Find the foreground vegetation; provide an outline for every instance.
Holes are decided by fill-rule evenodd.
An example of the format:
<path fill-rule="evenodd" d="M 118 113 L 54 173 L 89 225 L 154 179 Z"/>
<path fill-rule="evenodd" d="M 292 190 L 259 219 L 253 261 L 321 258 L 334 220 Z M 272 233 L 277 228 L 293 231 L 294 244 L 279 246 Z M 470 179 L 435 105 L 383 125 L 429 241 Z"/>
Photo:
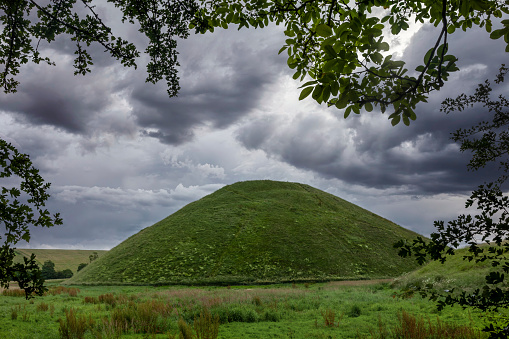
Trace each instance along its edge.
<path fill-rule="evenodd" d="M 251 287 L 210 287 L 204 288 L 184 287 L 98 286 L 64 287 L 54 284 L 45 296 L 26 301 L 22 293 L 7 289 L 0 298 L 0 337 L 12 338 L 151 338 L 404 338 L 485 338 L 477 329 L 482 327 L 483 319 L 481 314 L 473 314 L 458 308 L 450 308 L 438 313 L 432 303 L 421 298 L 401 299 L 394 296 L 394 291 L 387 282 L 360 285 L 346 282 L 333 282 L 317 284 L 293 284 Z"/>

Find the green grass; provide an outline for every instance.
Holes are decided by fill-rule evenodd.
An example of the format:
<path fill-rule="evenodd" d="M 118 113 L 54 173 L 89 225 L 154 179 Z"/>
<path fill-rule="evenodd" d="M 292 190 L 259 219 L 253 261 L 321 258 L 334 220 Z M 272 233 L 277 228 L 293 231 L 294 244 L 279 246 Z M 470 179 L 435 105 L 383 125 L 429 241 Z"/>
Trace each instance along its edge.
<path fill-rule="evenodd" d="M 22 262 L 24 257 L 30 257 L 33 252 L 36 256 L 36 261 L 41 267 L 45 261 L 50 260 L 55 264 L 55 271 L 61 271 L 69 268 L 75 274 L 80 263 L 89 263 L 89 256 L 95 252 L 100 256 L 104 255 L 108 251 L 100 250 L 73 250 L 51 249 L 18 249 L 15 250 L 16 255 L 15 262 Z"/>
<path fill-rule="evenodd" d="M 485 284 L 485 277 L 490 271 L 497 270 L 491 264 L 489 260 L 477 263 L 474 261 L 463 260 L 463 257 L 468 254 L 468 248 L 455 250 L 455 255 L 447 256 L 447 260 L 443 264 L 437 261 L 432 261 L 417 269 L 401 276 L 396 279 L 394 283 L 396 287 L 425 286 L 431 284 L 434 288 L 442 290 L 446 289 L 459 288 L 462 290 L 470 290 L 478 288 Z M 411 258 L 407 260 L 415 260 Z"/>
<path fill-rule="evenodd" d="M 416 234 L 370 212 L 337 197 L 304 184 L 269 181 L 248 181 L 226 186 L 212 194 L 188 205 L 165 219 L 129 238 L 107 253 L 72 278 L 69 283 L 128 284 L 210 284 L 269 283 L 289 281 L 310 281 L 394 277 L 417 267 L 413 261 L 400 258 L 392 246 L 397 240 L 414 238 Z"/>
<path fill-rule="evenodd" d="M 405 312 L 435 326 L 438 322 L 479 329 L 484 324 L 479 315 L 460 308 L 450 308 L 438 313 L 433 303 L 417 297 L 410 299 L 393 298 L 393 292 L 388 283 L 359 286 L 346 286 L 333 282 L 313 284 L 286 284 L 266 286 L 226 287 L 211 287 L 201 288 L 176 286 L 166 287 L 118 286 L 78 286 L 77 295 L 63 288 L 59 288 L 60 294 L 48 295 L 27 302 L 23 297 L 0 296 L 0 337 L 13 339 L 64 338 L 63 333 L 84 332 L 84 338 L 165 338 L 178 337 L 180 318 L 194 331 L 195 319 L 204 319 L 206 311 L 210 313 L 209 322 L 205 321 L 203 327 L 211 326 L 213 319 L 219 319 L 218 339 L 247 338 L 378 338 L 379 328 L 383 327 L 389 332 L 395 330 L 399 324 L 398 317 Z"/>

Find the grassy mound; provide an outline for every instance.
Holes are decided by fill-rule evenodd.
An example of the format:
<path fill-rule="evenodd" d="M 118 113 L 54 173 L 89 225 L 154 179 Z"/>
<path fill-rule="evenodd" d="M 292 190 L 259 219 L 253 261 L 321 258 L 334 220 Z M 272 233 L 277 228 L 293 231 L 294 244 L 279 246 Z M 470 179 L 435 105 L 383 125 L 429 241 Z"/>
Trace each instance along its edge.
<path fill-rule="evenodd" d="M 248 181 L 226 186 L 216 192 L 186 206 L 170 216 L 130 237 L 74 276 L 68 283 L 131 284 L 197 284 L 218 283 L 225 284 L 340 279 L 360 279 L 395 277 L 416 267 L 414 261 L 399 258 L 391 245 L 401 238 L 414 238 L 416 234 L 366 210 L 332 195 L 304 184 L 269 181 Z"/>

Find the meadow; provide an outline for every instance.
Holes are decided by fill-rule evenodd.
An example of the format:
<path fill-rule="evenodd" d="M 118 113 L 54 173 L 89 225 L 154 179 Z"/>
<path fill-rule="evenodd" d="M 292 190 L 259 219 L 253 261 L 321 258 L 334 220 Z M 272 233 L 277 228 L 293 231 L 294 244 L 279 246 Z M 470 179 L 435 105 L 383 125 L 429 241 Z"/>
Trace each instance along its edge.
<path fill-rule="evenodd" d="M 484 324 L 483 315 L 459 308 L 449 308 L 438 313 L 434 304 L 418 296 L 408 299 L 401 299 L 394 295 L 399 291 L 386 281 L 341 282 L 269 285 L 263 286 L 192 287 L 176 286 L 167 287 L 129 286 L 60 286 L 61 281 L 53 281 L 48 284 L 49 290 L 47 294 L 27 301 L 20 290 L 4 290 L 0 299 L 0 338 L 7 338 L 234 338 L 485 338 L 479 330 Z"/>

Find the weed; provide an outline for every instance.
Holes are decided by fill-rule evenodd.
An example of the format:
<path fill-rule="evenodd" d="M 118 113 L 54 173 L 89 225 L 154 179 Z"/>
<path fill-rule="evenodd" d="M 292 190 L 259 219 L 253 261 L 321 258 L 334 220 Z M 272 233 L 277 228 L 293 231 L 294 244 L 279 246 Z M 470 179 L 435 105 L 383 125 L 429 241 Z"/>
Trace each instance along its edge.
<path fill-rule="evenodd" d="M 2 295 L 4 296 L 17 297 L 25 297 L 25 290 L 23 289 L 7 289 L 2 291 Z"/>
<path fill-rule="evenodd" d="M 390 331 L 388 331 L 379 316 L 378 327 L 378 333 L 372 330 L 370 332 L 373 339 L 399 338 L 412 339 L 477 339 L 486 338 L 487 335 L 476 329 L 465 326 L 444 323 L 437 318 L 436 326 L 428 319 L 426 323 L 422 317 L 417 318 L 403 310 L 401 313 L 398 313 L 398 324 Z M 392 333 L 389 337 L 389 332 Z"/>
<path fill-rule="evenodd" d="M 30 315 L 26 310 L 23 312 L 22 319 L 24 322 L 29 322 L 30 320 Z"/>
<path fill-rule="evenodd" d="M 203 308 L 201 312 L 199 317 L 194 319 L 194 328 L 196 333 L 197 339 L 216 339 L 218 335 L 219 323 L 219 315 L 212 316 L 210 312 L 207 308 Z"/>
<path fill-rule="evenodd" d="M 17 320 L 18 316 L 18 311 L 17 309 L 13 307 L 12 309 L 11 307 L 11 320 Z"/>
<path fill-rule="evenodd" d="M 252 301 L 253 304 L 257 306 L 261 306 L 262 304 L 261 298 L 258 296 L 253 296 Z"/>
<path fill-rule="evenodd" d="M 84 316 L 76 317 L 76 310 L 73 308 L 65 311 L 66 318 L 65 321 L 59 318 L 59 330 L 60 338 L 65 339 L 83 339 L 88 326 L 87 320 Z"/>
<path fill-rule="evenodd" d="M 49 307 L 49 305 L 43 302 L 41 302 L 41 303 L 37 305 L 37 308 L 36 306 L 37 311 L 48 311 Z"/>
<path fill-rule="evenodd" d="M 322 309 L 321 314 L 322 315 L 325 325 L 325 326 L 330 327 L 336 326 L 335 322 L 336 314 L 333 310 L 328 308 L 324 312 Z M 341 315 L 339 320 L 338 321 L 338 325 L 339 327 L 339 322 L 341 320 L 342 316 L 343 315 Z"/>
<path fill-rule="evenodd" d="M 193 331 L 190 325 L 187 324 L 183 318 L 179 318 L 178 322 L 178 326 L 180 334 L 180 338 L 183 339 L 194 339 Z"/>
<path fill-rule="evenodd" d="M 98 299 L 100 303 L 104 303 L 114 307 L 116 306 L 116 301 L 114 296 L 112 293 L 109 293 L 105 294 L 99 295 Z"/>
<path fill-rule="evenodd" d="M 88 303 L 93 304 L 97 304 L 99 302 L 97 298 L 88 296 L 85 296 L 84 301 L 82 301 L 86 304 Z"/>

